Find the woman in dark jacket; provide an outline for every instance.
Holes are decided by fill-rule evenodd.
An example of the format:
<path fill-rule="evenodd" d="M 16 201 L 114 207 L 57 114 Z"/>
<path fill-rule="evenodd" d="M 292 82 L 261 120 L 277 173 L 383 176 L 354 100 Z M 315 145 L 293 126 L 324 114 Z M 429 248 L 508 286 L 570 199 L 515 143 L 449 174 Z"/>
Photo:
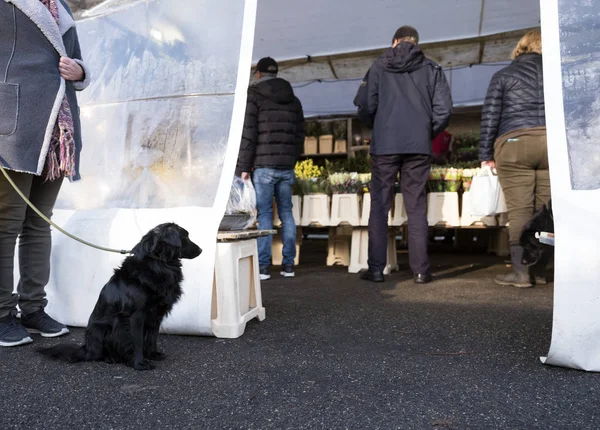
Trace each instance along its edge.
<path fill-rule="evenodd" d="M 79 154 L 81 147 L 81 134 L 77 101 L 75 91 L 84 89 L 88 85 L 89 75 L 83 64 L 75 24 L 68 6 L 64 0 L 1 0 L 0 8 L 0 163 L 21 190 L 46 216 L 50 217 L 64 177 L 74 180 L 79 178 Z M 4 176 L 0 173 L 0 346 L 14 346 L 32 342 L 27 329 L 47 337 L 56 337 L 68 333 L 66 326 L 55 321 L 44 312 L 46 303 L 45 287 L 49 279 L 50 269 L 51 234 L 49 225 L 28 208 Z M 19 238 L 19 258 L 20 280 L 14 293 L 14 256 L 17 237 Z M 21 311 L 21 320 L 16 318 L 18 304 Z"/>
<path fill-rule="evenodd" d="M 550 186 L 545 121 L 542 57 L 542 43 L 540 30 L 528 32 L 520 41 L 513 53 L 513 61 L 509 66 L 495 74 L 490 83 L 482 113 L 480 147 L 479 152 L 482 165 L 497 169 L 500 182 L 505 194 L 508 210 L 512 273 L 496 278 L 496 282 L 503 285 L 525 288 L 533 286 L 532 282 L 545 283 L 543 273 L 547 262 L 543 261 L 530 270 L 521 264 L 523 250 L 519 245 L 520 234 L 525 224 L 532 216 L 536 209 L 550 201 Z"/>

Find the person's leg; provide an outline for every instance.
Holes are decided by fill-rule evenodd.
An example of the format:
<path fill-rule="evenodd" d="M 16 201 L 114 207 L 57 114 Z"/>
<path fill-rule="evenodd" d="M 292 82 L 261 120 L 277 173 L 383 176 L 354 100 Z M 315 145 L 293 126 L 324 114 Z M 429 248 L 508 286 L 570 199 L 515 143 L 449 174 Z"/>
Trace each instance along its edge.
<path fill-rule="evenodd" d="M 547 140 L 545 135 L 539 137 L 533 138 L 531 144 L 537 148 L 538 156 L 537 154 L 538 163 L 535 180 L 535 210 L 539 209 L 544 205 L 548 205 L 551 198 L 551 191 L 549 171 L 549 167 L 547 145 Z"/>
<path fill-rule="evenodd" d="M 283 259 L 282 262 L 284 276 L 292 277 L 294 275 L 293 268 L 296 255 L 296 227 L 293 215 L 292 201 L 293 187 L 295 179 L 294 170 L 282 170 L 277 172 L 278 179 L 275 185 L 275 195 L 278 214 L 282 224 Z"/>
<path fill-rule="evenodd" d="M 258 217 L 258 228 L 262 230 L 271 230 L 273 227 L 273 201 L 275 185 L 275 181 L 273 169 L 263 168 L 259 168 L 254 171 L 253 176 L 253 183 L 256 193 L 256 197 Z M 259 264 L 263 280 L 268 279 L 268 269 L 271 263 L 272 249 L 272 237 L 271 235 L 258 238 Z"/>
<path fill-rule="evenodd" d="M 8 315 L 17 311 L 16 306 L 18 302 L 18 295 L 14 291 L 14 265 L 15 247 L 17 239 L 23 228 L 27 208 L 26 204 L 11 186 L 4 176 L 0 174 L 0 319 Z M 29 198 L 33 179 L 33 175 L 23 173 L 9 172 L 10 177 L 23 192 Z"/>
<path fill-rule="evenodd" d="M 22 231 L 19 238 L 19 257 L 20 279 L 18 286 L 19 300 L 19 306 L 24 315 L 32 314 L 41 309 L 45 308 L 47 304 L 45 289 L 50 277 L 50 258 L 52 243 L 50 225 L 28 206 Z M 62 179 L 45 182 L 43 177 L 35 176 L 32 182 L 29 199 L 46 217 L 51 218 L 55 203 L 62 184 Z"/>
<path fill-rule="evenodd" d="M 545 205 L 549 204 L 551 197 L 551 192 L 549 172 L 549 168 L 546 135 L 535 138 L 531 143 L 537 148 L 539 161 L 538 167 L 535 178 L 535 210 L 539 210 Z M 548 250 L 548 252 L 544 252 L 541 260 L 536 264 L 530 268 L 530 272 L 535 281 L 535 285 L 543 285 L 547 284 L 546 269 L 552 256 L 552 250 Z"/>
<path fill-rule="evenodd" d="M 2 174 L 0 174 L 0 346 L 14 346 L 32 342 L 29 335 L 16 318 L 18 295 L 14 293 L 14 259 L 16 240 L 22 229 L 27 207 L 25 203 Z M 9 172 L 11 178 L 27 197 L 29 197 L 33 176 L 25 173 Z"/>
<path fill-rule="evenodd" d="M 371 205 L 368 232 L 369 241 L 368 250 L 368 264 L 370 273 L 382 274 L 387 263 L 388 218 L 388 214 L 391 208 L 394 191 L 394 186 L 399 169 L 399 156 L 395 155 L 383 155 L 377 156 L 373 155 L 372 160 L 371 197 Z"/>
<path fill-rule="evenodd" d="M 523 228 L 533 215 L 534 211 L 535 191 L 535 169 L 531 166 L 532 149 L 528 144 L 526 137 L 505 142 L 497 147 L 495 157 L 497 170 L 500 183 L 504 192 L 508 211 L 509 227 L 509 239 L 513 272 L 507 275 L 497 277 L 496 282 L 501 285 L 520 287 L 524 288 L 532 286 L 528 269 L 521 263 L 523 250 L 519 243 Z"/>
<path fill-rule="evenodd" d="M 404 157 L 401 169 L 401 188 L 408 219 L 408 238 L 409 264 L 417 282 L 428 282 L 430 274 L 430 263 L 428 255 L 428 230 L 426 185 L 431 167 L 431 157 L 424 155 L 410 155 Z"/>

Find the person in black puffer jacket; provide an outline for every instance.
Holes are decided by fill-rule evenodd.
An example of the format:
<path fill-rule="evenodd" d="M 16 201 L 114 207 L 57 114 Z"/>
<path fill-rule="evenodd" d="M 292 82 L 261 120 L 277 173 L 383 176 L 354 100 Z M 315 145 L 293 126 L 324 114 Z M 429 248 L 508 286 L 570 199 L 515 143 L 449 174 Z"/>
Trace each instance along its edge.
<path fill-rule="evenodd" d="M 510 244 L 513 272 L 507 275 L 497 277 L 495 281 L 501 285 L 525 288 L 533 286 L 533 283 L 545 283 L 544 273 L 548 261 L 540 261 L 536 267 L 528 268 L 522 264 L 523 249 L 518 243 L 524 226 L 538 209 L 550 201 L 550 183 L 546 137 L 542 58 L 542 43 L 540 30 L 535 30 L 526 34 L 519 42 L 513 53 L 513 63 L 496 73 L 490 82 L 482 113 L 480 145 L 479 154 L 482 165 L 497 169 L 499 180 L 505 194 L 508 211 Z"/>
<path fill-rule="evenodd" d="M 282 277 L 294 277 L 294 260 L 296 256 L 296 228 L 292 212 L 292 192 L 295 179 L 294 166 L 303 149 L 304 137 L 304 117 L 301 103 L 295 95 L 290 83 L 283 79 L 277 77 L 278 66 L 275 60 L 267 56 L 258 62 L 256 73 L 257 82 L 249 87 L 246 114 L 236 173 L 245 180 L 251 177 L 256 191 L 259 230 L 272 230 L 273 210 L 273 198 L 275 197 L 279 217 L 282 223 L 283 260 Z M 269 268 L 271 262 L 272 236 L 258 238 L 260 276 L 261 280 L 270 279 Z"/>

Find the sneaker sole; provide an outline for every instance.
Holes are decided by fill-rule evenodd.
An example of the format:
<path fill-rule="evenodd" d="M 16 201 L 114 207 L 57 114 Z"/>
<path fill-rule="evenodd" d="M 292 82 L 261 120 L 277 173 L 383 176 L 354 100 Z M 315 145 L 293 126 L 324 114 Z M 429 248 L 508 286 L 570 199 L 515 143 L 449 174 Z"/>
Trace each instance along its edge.
<path fill-rule="evenodd" d="M 280 272 L 280 275 L 285 278 L 294 278 L 295 276 L 295 272 L 290 273 L 286 272 Z"/>
<path fill-rule="evenodd" d="M 269 275 L 260 275 L 259 277 L 260 281 L 265 281 L 271 279 L 271 276 Z"/>
<path fill-rule="evenodd" d="M 518 283 L 502 282 L 502 281 L 495 280 L 495 283 L 501 286 L 508 286 L 518 288 L 532 288 L 533 286 L 533 284 L 529 284 L 525 283 L 522 284 Z"/>
<path fill-rule="evenodd" d="M 36 334 L 40 334 L 42 337 L 47 338 L 53 338 L 62 336 L 69 333 L 70 332 L 68 328 L 65 328 L 58 332 L 54 333 L 44 333 L 36 329 L 32 329 L 26 328 L 29 333 Z"/>
<path fill-rule="evenodd" d="M 32 343 L 33 341 L 34 340 L 30 337 L 26 337 L 19 341 L 13 342 L 8 342 L 0 341 L 0 346 L 5 347 L 11 347 Z"/>

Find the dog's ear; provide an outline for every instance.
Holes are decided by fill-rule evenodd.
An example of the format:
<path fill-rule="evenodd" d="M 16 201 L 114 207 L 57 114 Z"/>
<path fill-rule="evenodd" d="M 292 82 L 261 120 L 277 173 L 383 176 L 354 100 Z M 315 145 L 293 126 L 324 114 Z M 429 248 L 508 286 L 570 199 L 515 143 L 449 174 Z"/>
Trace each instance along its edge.
<path fill-rule="evenodd" d="M 179 232 L 177 228 L 173 226 L 171 226 L 164 230 L 164 234 L 160 238 L 160 240 L 170 246 L 177 248 L 182 248 L 182 243 L 181 238 Z"/>
<path fill-rule="evenodd" d="M 142 258 L 146 256 L 152 255 L 157 243 L 157 236 L 155 231 L 152 230 L 146 234 L 141 240 L 132 250 L 132 254 L 139 258 Z"/>
<path fill-rule="evenodd" d="M 178 229 L 174 226 L 169 226 L 161 232 L 158 238 L 158 242 L 156 246 L 156 253 L 160 259 L 167 261 L 171 261 L 175 259 L 181 258 L 181 253 L 182 243 Z"/>

